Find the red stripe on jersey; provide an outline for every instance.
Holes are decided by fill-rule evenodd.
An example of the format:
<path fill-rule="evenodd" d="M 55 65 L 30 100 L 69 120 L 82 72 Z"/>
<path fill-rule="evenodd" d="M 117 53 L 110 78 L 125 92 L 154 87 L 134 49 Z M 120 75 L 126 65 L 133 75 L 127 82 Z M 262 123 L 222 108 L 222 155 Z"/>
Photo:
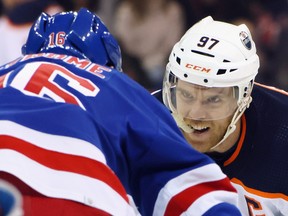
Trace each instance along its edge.
<path fill-rule="evenodd" d="M 125 190 L 116 175 L 104 164 L 95 160 L 91 160 L 91 159 L 80 156 L 72 155 L 56 152 L 38 147 L 30 143 L 20 139 L 13 137 L 4 135 L 0 135 L 0 149 L 11 149 L 16 151 L 47 167 L 57 170 L 67 171 L 68 172 L 81 174 L 92 178 L 97 179 L 107 184 L 125 199 L 128 204 L 128 198 Z"/>
<path fill-rule="evenodd" d="M 4 86 L 4 80 L 7 74 L 6 74 L 2 76 L 0 76 L 0 88 L 3 88 Z"/>
<path fill-rule="evenodd" d="M 180 193 L 174 196 L 169 202 L 165 211 L 165 216 L 169 216 L 180 215 L 186 210 L 199 198 L 204 195 L 217 190 L 223 190 L 233 192 L 237 192 L 234 188 L 230 183 L 229 179 L 228 178 L 224 178 L 224 179 L 217 181 L 207 182 L 190 187 L 184 190 Z"/>

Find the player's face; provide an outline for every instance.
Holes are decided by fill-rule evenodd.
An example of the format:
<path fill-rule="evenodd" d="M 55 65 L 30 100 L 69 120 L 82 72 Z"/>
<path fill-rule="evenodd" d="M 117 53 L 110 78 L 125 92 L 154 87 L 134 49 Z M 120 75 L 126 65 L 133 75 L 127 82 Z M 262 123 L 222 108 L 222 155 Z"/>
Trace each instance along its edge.
<path fill-rule="evenodd" d="M 197 150 L 201 152 L 207 152 L 220 141 L 221 141 L 226 132 L 227 128 L 230 123 L 237 107 L 237 101 L 234 96 L 233 87 L 221 88 L 207 88 L 181 81 L 179 81 L 176 88 L 176 98 L 177 113 L 183 117 L 185 122 L 193 131 L 189 133 L 183 131 L 183 133 L 188 142 Z"/>

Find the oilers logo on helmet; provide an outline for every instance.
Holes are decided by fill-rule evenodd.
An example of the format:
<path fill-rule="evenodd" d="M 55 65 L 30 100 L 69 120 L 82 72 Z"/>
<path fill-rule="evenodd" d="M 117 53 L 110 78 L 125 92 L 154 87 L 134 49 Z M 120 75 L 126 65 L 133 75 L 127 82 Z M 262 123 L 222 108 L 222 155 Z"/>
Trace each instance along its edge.
<path fill-rule="evenodd" d="M 240 35 L 240 39 L 244 46 L 249 50 L 251 50 L 252 46 L 252 44 L 249 36 L 245 31 L 241 31 L 243 32 L 240 32 L 239 37 Z"/>

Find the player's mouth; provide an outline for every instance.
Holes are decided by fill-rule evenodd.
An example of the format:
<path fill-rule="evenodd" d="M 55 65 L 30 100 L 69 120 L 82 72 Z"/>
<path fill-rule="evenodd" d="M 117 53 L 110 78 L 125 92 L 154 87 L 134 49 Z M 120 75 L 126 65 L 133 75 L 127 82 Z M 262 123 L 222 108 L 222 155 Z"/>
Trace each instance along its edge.
<path fill-rule="evenodd" d="M 188 124 L 188 126 L 192 129 L 192 133 L 193 133 L 201 134 L 206 132 L 211 128 L 204 126 L 198 125 L 194 125 Z"/>

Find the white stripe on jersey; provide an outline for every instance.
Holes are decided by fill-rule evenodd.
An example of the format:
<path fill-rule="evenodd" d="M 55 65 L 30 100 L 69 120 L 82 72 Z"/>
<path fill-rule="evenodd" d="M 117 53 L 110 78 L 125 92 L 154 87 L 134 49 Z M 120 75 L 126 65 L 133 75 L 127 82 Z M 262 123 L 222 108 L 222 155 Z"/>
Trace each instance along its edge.
<path fill-rule="evenodd" d="M 153 215 L 155 216 L 164 215 L 172 209 L 168 209 L 170 202 L 177 196 L 185 196 L 187 201 L 187 205 L 186 213 L 195 214 L 195 208 L 200 208 L 204 213 L 211 207 L 215 204 L 226 201 L 233 204 L 237 205 L 237 195 L 234 190 L 233 187 L 231 191 L 226 193 L 227 196 L 221 197 L 217 196 L 213 198 L 219 197 L 219 200 L 213 200 L 212 195 L 214 196 L 213 192 L 218 191 L 223 192 L 221 187 L 222 181 L 228 181 L 227 177 L 222 172 L 220 168 L 215 164 L 209 164 L 202 167 L 192 170 L 181 175 L 169 181 L 161 190 L 158 195 L 154 208 Z M 206 201 L 199 206 L 198 206 L 201 200 L 200 198 L 204 196 L 211 196 L 211 201 L 210 206 Z M 215 186 L 213 187 L 209 187 L 209 183 Z M 185 212 L 177 212 L 179 215 Z M 219 184 L 219 188 L 216 187 L 216 184 Z"/>
<path fill-rule="evenodd" d="M 14 175 L 31 187 L 37 191 L 49 197 L 61 198 L 76 201 L 105 211 L 113 215 L 135 215 L 133 208 L 129 205 L 127 195 L 123 187 L 110 168 L 103 164 L 103 155 L 98 151 L 91 151 L 92 144 L 71 138 L 42 133 L 19 125 L 8 121 L 0 121 L 0 131 L 3 131 L 0 137 L 0 170 Z M 62 147 L 61 143 L 69 145 L 68 149 L 72 143 L 73 148 L 69 150 Z M 98 161 L 99 155 L 102 162 Z"/>
<path fill-rule="evenodd" d="M 102 162 L 102 163 L 106 164 L 106 160 L 103 154 L 97 147 L 90 143 L 86 141 L 70 137 L 66 137 L 62 136 L 43 133 L 23 126 L 13 122 L 4 120 L 0 120 L 0 135 L 7 135 L 16 137 L 36 146 L 49 150 L 51 150 L 62 153 L 81 156 L 85 157 Z"/>
<path fill-rule="evenodd" d="M 231 197 L 232 197 L 236 198 L 233 200 L 237 200 L 238 197 L 236 193 L 235 192 L 221 191 L 213 191 L 202 196 L 195 201 L 186 211 L 180 216 L 189 215 L 192 213 L 196 216 L 199 215 L 199 216 L 203 215 L 206 211 L 214 206 L 223 202 L 225 202 L 230 203 L 235 205 L 236 203 L 231 202 Z"/>

